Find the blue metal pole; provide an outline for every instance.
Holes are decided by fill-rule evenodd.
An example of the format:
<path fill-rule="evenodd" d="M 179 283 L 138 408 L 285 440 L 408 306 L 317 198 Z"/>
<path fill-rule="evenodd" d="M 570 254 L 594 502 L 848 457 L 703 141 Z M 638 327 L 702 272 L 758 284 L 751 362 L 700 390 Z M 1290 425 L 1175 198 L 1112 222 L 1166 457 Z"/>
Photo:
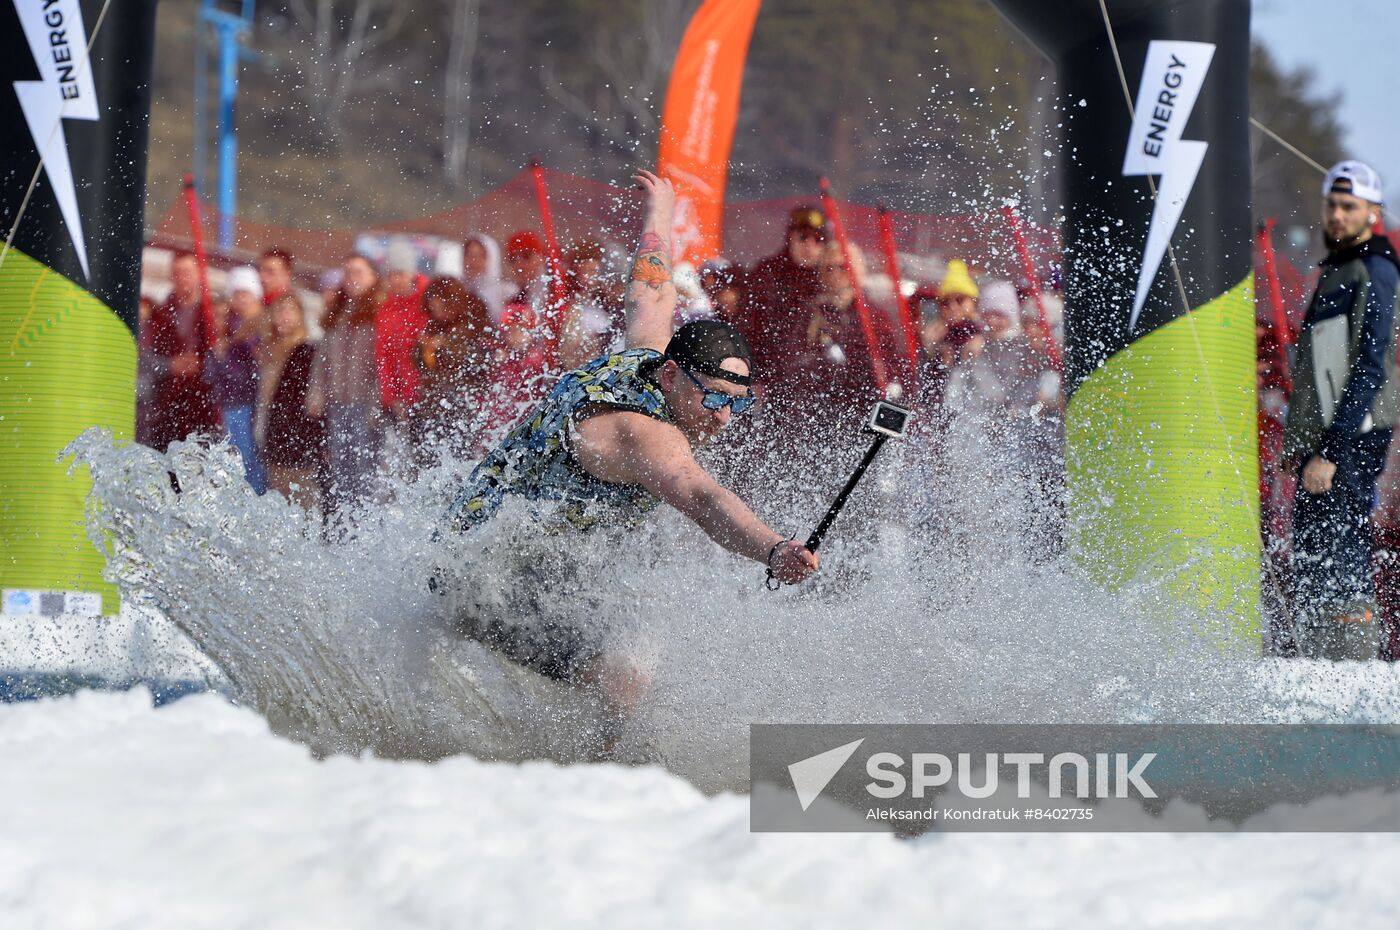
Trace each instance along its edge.
<path fill-rule="evenodd" d="M 196 191 L 201 193 L 204 189 L 204 150 L 206 130 L 205 110 L 207 87 L 207 53 L 206 12 L 211 0 L 205 0 L 195 25 L 195 36 L 194 97 L 193 106 L 194 112 L 192 166 Z"/>
<path fill-rule="evenodd" d="M 233 245 L 233 224 L 236 213 L 237 169 L 237 141 L 235 129 L 235 103 L 237 92 L 239 45 L 239 30 L 220 22 L 220 73 L 219 154 L 219 208 L 220 212 L 219 237 L 221 247 L 228 249 Z"/>

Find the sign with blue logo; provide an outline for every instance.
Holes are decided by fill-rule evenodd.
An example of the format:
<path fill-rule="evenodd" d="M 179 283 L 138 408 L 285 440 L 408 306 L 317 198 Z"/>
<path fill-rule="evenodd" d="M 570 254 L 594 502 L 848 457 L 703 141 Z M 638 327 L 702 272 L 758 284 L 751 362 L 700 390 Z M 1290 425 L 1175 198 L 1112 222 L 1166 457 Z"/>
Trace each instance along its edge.
<path fill-rule="evenodd" d="M 4 589 L 3 596 L 3 608 L 0 612 L 7 615 L 23 616 L 37 614 L 38 602 L 38 592 L 24 589 Z"/>

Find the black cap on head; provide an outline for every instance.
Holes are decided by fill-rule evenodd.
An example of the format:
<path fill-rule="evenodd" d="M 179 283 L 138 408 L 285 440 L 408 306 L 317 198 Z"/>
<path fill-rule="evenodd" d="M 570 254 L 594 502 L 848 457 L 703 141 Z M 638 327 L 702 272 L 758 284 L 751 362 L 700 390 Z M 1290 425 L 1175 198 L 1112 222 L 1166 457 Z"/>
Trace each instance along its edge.
<path fill-rule="evenodd" d="M 746 337 L 734 326 L 718 320 L 697 320 L 685 324 L 676 331 L 666 349 L 666 357 L 686 369 L 746 387 L 752 384 L 753 352 Z M 722 368 L 721 363 L 728 358 L 740 358 L 750 366 L 750 376 L 740 375 Z"/>

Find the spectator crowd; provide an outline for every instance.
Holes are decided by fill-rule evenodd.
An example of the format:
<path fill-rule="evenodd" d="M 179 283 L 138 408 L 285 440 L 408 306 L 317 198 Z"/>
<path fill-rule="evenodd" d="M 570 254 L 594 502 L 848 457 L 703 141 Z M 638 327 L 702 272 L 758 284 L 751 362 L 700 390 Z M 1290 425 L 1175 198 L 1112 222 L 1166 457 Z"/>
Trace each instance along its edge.
<path fill-rule="evenodd" d="M 489 235 L 473 234 L 462 243 L 461 274 L 429 276 L 426 257 L 405 241 L 391 241 L 379 262 L 357 252 L 316 279 L 316 289 L 298 288 L 294 255 L 271 247 L 251 266 L 231 268 L 214 294 L 194 254 L 178 251 L 170 263 L 168 295 L 158 302 L 142 298 L 137 440 L 158 449 L 192 436 L 225 438 L 240 452 L 249 486 L 259 494 L 272 490 L 329 518 L 378 499 L 383 475 L 431 467 L 443 457 L 477 459 L 551 383 L 552 376 L 622 347 L 626 251 L 616 244 L 583 238 L 562 249 L 562 281 L 551 281 L 547 245 L 535 232 L 520 231 L 501 245 Z M 1057 338 L 1028 299 L 1026 287 L 976 276 L 965 261 L 954 258 L 910 295 L 917 345 L 911 354 L 890 293 L 875 299 L 863 254 L 853 246 L 847 263 L 820 208 L 794 209 L 774 253 L 748 269 L 721 259 L 677 273 L 682 295 L 677 322 L 712 316 L 735 324 L 754 345 L 762 411 L 794 443 L 811 445 L 837 430 L 855 431 L 883 391 L 943 423 L 947 411 L 976 407 L 999 425 L 994 439 L 1053 496 L 1062 470 L 1061 390 L 1050 343 Z"/>

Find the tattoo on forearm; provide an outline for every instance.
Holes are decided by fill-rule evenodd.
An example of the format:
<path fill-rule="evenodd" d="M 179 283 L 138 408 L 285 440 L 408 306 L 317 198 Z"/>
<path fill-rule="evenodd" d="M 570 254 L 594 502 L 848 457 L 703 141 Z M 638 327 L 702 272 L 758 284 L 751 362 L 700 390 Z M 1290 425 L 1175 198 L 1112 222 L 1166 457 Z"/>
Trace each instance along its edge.
<path fill-rule="evenodd" d="M 656 232 L 647 232 L 642 235 L 631 271 L 630 280 L 643 284 L 653 289 L 659 289 L 671 281 L 670 249 Z"/>

